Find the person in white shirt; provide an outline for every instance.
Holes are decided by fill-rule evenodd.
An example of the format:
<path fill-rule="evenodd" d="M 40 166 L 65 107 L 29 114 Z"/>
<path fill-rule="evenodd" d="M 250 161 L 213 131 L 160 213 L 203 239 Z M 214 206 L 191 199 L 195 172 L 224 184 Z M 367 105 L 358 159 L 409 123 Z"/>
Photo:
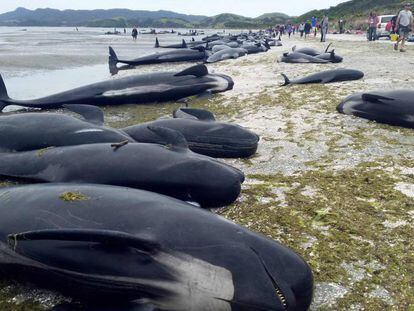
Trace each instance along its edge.
<path fill-rule="evenodd" d="M 411 32 L 413 25 L 413 15 L 410 9 L 411 9 L 411 5 L 410 3 L 406 3 L 403 10 L 399 12 L 395 28 L 395 32 L 399 34 L 399 37 L 397 41 L 394 46 L 394 48 L 397 52 L 399 43 L 401 42 L 401 45 L 400 52 L 405 52 L 405 42 L 408 38 L 410 32 Z"/>
<path fill-rule="evenodd" d="M 299 25 L 298 30 L 300 33 L 300 37 L 302 38 L 304 34 L 305 28 L 305 23 L 303 20 L 302 23 Z"/>

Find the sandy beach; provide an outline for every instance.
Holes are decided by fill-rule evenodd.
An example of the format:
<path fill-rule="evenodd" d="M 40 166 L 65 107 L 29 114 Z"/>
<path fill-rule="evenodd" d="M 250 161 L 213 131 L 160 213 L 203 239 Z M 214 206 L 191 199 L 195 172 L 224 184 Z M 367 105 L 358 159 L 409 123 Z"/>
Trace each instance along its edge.
<path fill-rule="evenodd" d="M 241 196 L 235 204 L 215 212 L 290 247 L 311 265 L 316 285 L 312 310 L 414 310 L 414 260 L 414 134 L 413 130 L 379 124 L 354 117 L 337 114 L 336 107 L 343 98 L 356 92 L 372 90 L 412 89 L 414 77 L 414 46 L 410 45 L 406 53 L 394 52 L 390 41 L 367 42 L 364 36 L 348 35 L 328 35 L 328 42 L 323 44 L 312 38 L 305 41 L 296 36 L 290 39 L 282 37 L 284 47 L 274 47 L 269 52 L 208 65 L 210 71 L 230 75 L 235 81 L 234 90 L 208 99 L 189 99 L 188 104 L 192 107 L 200 107 L 212 111 L 220 121 L 234 122 L 255 131 L 261 138 L 258 153 L 248 160 L 225 160 L 230 164 L 243 170 L 247 177 Z M 24 73 L 22 80 L 12 74 L 11 60 L 7 61 L 10 80 L 16 78 L 11 87 L 13 94 L 25 98 L 74 86 L 81 82 L 110 77 L 100 69 L 107 60 L 107 44 L 117 45 L 127 57 L 135 54 L 130 42 L 117 39 L 98 38 L 99 44 L 93 45 L 93 52 L 82 50 L 79 66 L 86 65 L 99 66 L 99 76 L 90 75 L 71 85 L 63 84 L 70 77 L 58 77 L 58 86 L 30 92 L 22 95 L 18 89 L 24 89 L 22 82 L 31 75 Z M 67 298 L 50 293 L 3 282 L 0 286 L 0 310 L 43 310 Z M 143 106 L 104 107 L 106 124 L 115 127 L 125 126 L 169 115 L 181 102 Z M 278 87 L 283 81 L 280 72 L 294 78 L 333 68 L 359 69 L 365 73 L 364 80 L 324 85 L 297 85 Z M 322 50 L 330 41 L 337 53 L 345 58 L 342 64 L 292 64 L 278 63 L 277 59 L 294 46 L 307 46 Z M 133 70 L 120 72 L 119 76 L 159 70 L 176 70 L 189 64 L 170 65 L 144 66 Z M 68 65 L 60 69 L 58 56 L 54 56 L 54 65 L 49 70 L 77 68 L 73 56 L 69 57 Z M 22 72 L 27 72 L 28 65 L 19 57 L 19 67 Z M 146 39 L 149 47 L 156 37 Z M 5 64 L 5 58 L 0 58 L 0 64 Z M 59 51 L 65 50 L 56 42 Z M 99 57 L 91 57 L 99 51 Z M 47 78 L 48 70 L 42 72 Z M 6 49 L 6 43 L 0 47 Z"/>

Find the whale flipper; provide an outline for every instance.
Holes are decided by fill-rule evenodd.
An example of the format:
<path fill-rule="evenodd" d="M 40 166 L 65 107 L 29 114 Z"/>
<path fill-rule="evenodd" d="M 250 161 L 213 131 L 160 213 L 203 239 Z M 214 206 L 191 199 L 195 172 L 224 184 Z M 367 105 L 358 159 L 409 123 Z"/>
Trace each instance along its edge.
<path fill-rule="evenodd" d="M 180 72 L 174 75 L 175 76 L 181 76 L 192 75 L 197 77 L 201 77 L 207 75 L 208 75 L 208 70 L 206 66 L 204 65 L 195 65 Z"/>
<path fill-rule="evenodd" d="M 163 139 L 166 143 L 166 144 L 171 146 L 171 149 L 175 149 L 177 151 L 187 151 L 188 149 L 188 145 L 187 141 L 181 132 L 167 128 L 163 127 L 153 126 L 148 126 L 148 129 Z"/>
<path fill-rule="evenodd" d="M 213 114 L 209 111 L 201 109 L 187 108 L 179 108 L 173 112 L 173 117 L 175 118 L 179 118 L 188 119 L 188 118 L 192 119 L 196 119 L 206 121 L 215 121 L 215 118 Z"/>
<path fill-rule="evenodd" d="M 100 244 L 121 246 L 134 248 L 144 252 L 154 254 L 160 249 L 160 244 L 145 237 L 141 237 L 118 231 L 81 229 L 48 229 L 46 230 L 31 231 L 8 235 L 8 241 L 9 245 L 12 249 L 16 250 L 19 241 L 39 241 L 43 240 L 56 241 L 65 241 L 88 242 L 100 243 Z"/>
<path fill-rule="evenodd" d="M 285 81 L 284 84 L 280 85 L 282 86 L 285 86 L 290 84 L 291 82 L 287 76 L 285 74 L 281 73 L 281 74 L 283 77 Z"/>
<path fill-rule="evenodd" d="M 160 47 L 160 46 L 158 38 L 156 36 L 155 46 L 153 47 L 158 48 Z"/>
<path fill-rule="evenodd" d="M 70 104 L 72 105 L 63 105 L 64 108 L 71 111 L 81 115 L 85 120 L 91 123 L 98 125 L 103 125 L 104 123 L 104 116 L 103 112 L 99 107 L 90 105 L 74 104 Z"/>
<path fill-rule="evenodd" d="M 389 100 L 391 101 L 395 99 L 388 97 L 387 97 L 380 95 L 368 93 L 364 93 L 363 95 L 362 93 L 362 100 L 371 102 L 372 103 L 381 103 L 381 100 Z"/>

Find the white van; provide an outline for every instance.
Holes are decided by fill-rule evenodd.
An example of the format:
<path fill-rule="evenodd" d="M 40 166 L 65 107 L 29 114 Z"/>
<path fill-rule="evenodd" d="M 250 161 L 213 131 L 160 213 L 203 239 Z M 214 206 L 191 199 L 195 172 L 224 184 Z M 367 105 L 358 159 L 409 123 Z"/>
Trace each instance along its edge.
<path fill-rule="evenodd" d="M 376 31 L 377 39 L 383 37 L 389 37 L 390 35 L 390 33 L 385 29 L 387 24 L 395 15 L 380 15 L 382 16 L 378 16 L 379 20 L 379 23 Z"/>

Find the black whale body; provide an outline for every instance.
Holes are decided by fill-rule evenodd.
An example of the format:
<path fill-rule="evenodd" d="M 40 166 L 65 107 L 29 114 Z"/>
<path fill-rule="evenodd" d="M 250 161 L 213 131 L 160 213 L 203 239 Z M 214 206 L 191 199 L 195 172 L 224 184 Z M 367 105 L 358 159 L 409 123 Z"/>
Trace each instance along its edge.
<path fill-rule="evenodd" d="M 121 63 L 134 66 L 165 63 L 174 62 L 185 62 L 204 61 L 208 57 L 208 53 L 202 48 L 198 49 L 190 49 L 186 48 L 158 53 L 156 53 L 134 59 L 128 60 L 119 59 L 113 48 L 110 47 L 109 50 L 110 55 L 109 58 L 109 62 L 113 64 Z"/>
<path fill-rule="evenodd" d="M 51 109 L 63 107 L 63 105 L 80 104 L 85 104 L 101 106 L 106 105 L 135 104 L 140 104 L 160 102 L 176 100 L 206 92 L 216 93 L 232 89 L 234 83 L 232 79 L 228 76 L 217 74 L 209 74 L 207 68 L 203 65 L 197 65 L 180 72 L 168 72 L 145 74 L 110 80 L 89 85 L 42 98 L 30 100 L 16 100 L 10 99 L 3 81 L 0 76 L 0 110 L 9 105 L 15 105 L 33 108 Z"/>
<path fill-rule="evenodd" d="M 91 304 L 99 302 L 111 311 L 124 309 L 109 309 L 109 305 L 119 306 L 130 301 L 135 301 L 136 305 L 145 304 L 153 306 L 141 310 L 164 310 L 245 311 L 308 310 L 312 296 L 312 274 L 306 263 L 290 249 L 209 212 L 174 199 L 156 194 L 127 188 L 97 185 L 48 184 L 16 187 L 0 189 L 0 271 L 6 276 L 56 290 Z M 63 200 L 67 194 L 75 194 L 77 199 Z"/>
<path fill-rule="evenodd" d="M 329 61 L 324 59 L 318 58 L 316 56 L 312 56 L 305 54 L 297 52 L 291 52 L 289 53 L 284 53 L 280 59 L 281 62 L 290 63 L 317 63 L 324 64 L 329 63 Z"/>
<path fill-rule="evenodd" d="M 70 105 L 69 109 L 75 108 L 76 112 L 83 112 L 87 120 L 82 120 L 65 114 L 49 113 L 23 113 L 0 116 L 0 152 L 17 152 L 44 149 L 44 148 L 97 143 L 119 143 L 124 141 L 135 142 L 132 138 L 122 131 L 103 126 L 103 112 L 96 106 Z"/>
<path fill-rule="evenodd" d="M 414 91 L 410 90 L 394 90 L 392 91 L 376 91 L 359 93 L 346 97 L 337 107 L 337 111 L 344 114 L 352 115 L 381 123 L 410 128 L 414 128 Z"/>
<path fill-rule="evenodd" d="M 240 126 L 228 123 L 216 122 L 213 115 L 205 110 L 181 108 L 178 113 L 186 113 L 190 116 L 171 119 L 161 119 L 120 129 L 135 140 L 139 142 L 166 144 L 161 137 L 149 130 L 147 126 L 154 126 L 168 128 L 178 131 L 184 136 L 188 143 L 190 149 L 194 152 L 212 157 L 225 158 L 244 158 L 252 156 L 257 150 L 259 138 L 256 134 Z"/>
<path fill-rule="evenodd" d="M 295 52 L 296 52 L 309 55 L 312 56 L 316 56 L 321 54 L 328 53 L 328 51 L 332 43 L 330 43 L 325 50 L 326 51 L 321 52 L 309 47 L 298 48 L 295 46 L 292 47 L 292 51 Z"/>
<path fill-rule="evenodd" d="M 289 80 L 289 79 L 286 75 L 282 74 L 285 80 L 284 86 L 290 84 L 300 84 L 323 83 L 329 83 L 346 81 L 357 80 L 363 78 L 364 73 L 358 70 L 348 69 L 335 69 L 333 70 L 329 70 L 320 72 L 301 78 L 293 80 Z"/>
<path fill-rule="evenodd" d="M 230 166 L 208 157 L 194 153 L 187 149 L 186 142 L 180 133 L 167 129 L 152 129 L 163 136 L 171 144 L 167 147 L 156 144 L 138 143 L 131 143 L 119 148 L 113 147 L 109 144 L 89 144 L 73 146 L 51 148 L 40 150 L 15 153 L 0 153 L 0 175 L 42 182 L 59 182 L 92 183 L 124 186 L 148 190 L 172 196 L 183 200 L 196 202 L 205 207 L 218 207 L 228 205 L 235 201 L 239 195 L 244 177 L 242 172 Z M 178 143 L 173 141 L 176 135 Z"/>

